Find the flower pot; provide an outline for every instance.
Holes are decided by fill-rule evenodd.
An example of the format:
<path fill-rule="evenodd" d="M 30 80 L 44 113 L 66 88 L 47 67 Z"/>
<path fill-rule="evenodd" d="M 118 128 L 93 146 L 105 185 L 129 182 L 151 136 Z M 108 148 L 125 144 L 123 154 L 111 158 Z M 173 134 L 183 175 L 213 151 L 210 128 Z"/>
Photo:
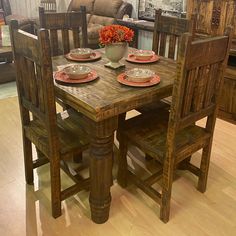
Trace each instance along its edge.
<path fill-rule="evenodd" d="M 124 57 L 127 52 L 128 48 L 128 46 L 127 42 L 121 42 L 117 43 L 114 43 L 106 45 L 105 46 L 105 53 L 106 57 L 111 61 L 105 65 L 114 69 L 116 69 L 122 66 L 124 66 L 124 64 L 121 64 L 119 61 Z"/>

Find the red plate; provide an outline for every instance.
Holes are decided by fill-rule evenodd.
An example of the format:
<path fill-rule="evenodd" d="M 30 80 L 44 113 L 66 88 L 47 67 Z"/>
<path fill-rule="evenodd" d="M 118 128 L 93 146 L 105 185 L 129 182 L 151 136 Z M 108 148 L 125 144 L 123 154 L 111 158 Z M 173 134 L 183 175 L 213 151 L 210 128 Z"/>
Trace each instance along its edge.
<path fill-rule="evenodd" d="M 125 59 L 130 62 L 144 64 L 148 63 L 152 63 L 157 61 L 161 58 L 159 56 L 155 54 L 151 59 L 147 60 L 137 60 L 133 54 L 128 54 L 128 57 Z"/>
<path fill-rule="evenodd" d="M 68 75 L 63 71 L 61 71 L 55 72 L 54 77 L 54 79 L 58 82 L 68 83 L 73 84 L 84 83 L 92 81 L 98 78 L 97 72 L 93 70 L 92 70 L 86 78 L 80 79 L 70 79 Z"/>
<path fill-rule="evenodd" d="M 128 81 L 126 78 L 126 77 L 125 73 L 120 74 L 117 78 L 118 82 L 120 82 L 122 84 L 135 87 L 147 87 L 155 85 L 159 83 L 160 83 L 160 77 L 158 75 L 154 75 L 150 80 L 151 81 L 143 82 L 136 82 Z"/>
<path fill-rule="evenodd" d="M 76 58 L 72 56 L 71 55 L 70 53 L 66 54 L 65 57 L 70 60 L 80 62 L 88 62 L 97 60 L 101 58 L 101 53 L 97 51 L 94 51 L 89 58 L 83 59 Z"/>

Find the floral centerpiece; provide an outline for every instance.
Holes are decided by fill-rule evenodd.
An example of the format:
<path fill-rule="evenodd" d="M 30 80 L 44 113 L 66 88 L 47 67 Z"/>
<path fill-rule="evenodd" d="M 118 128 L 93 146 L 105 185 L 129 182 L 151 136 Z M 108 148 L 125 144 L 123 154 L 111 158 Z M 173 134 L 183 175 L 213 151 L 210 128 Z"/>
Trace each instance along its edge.
<path fill-rule="evenodd" d="M 133 30 L 129 29 L 128 27 L 117 25 L 108 25 L 110 26 L 105 26 L 100 30 L 99 35 L 99 40 L 101 45 L 105 47 L 105 51 L 107 58 L 111 61 L 105 65 L 115 69 L 118 68 L 124 65 L 119 63 L 119 60 L 124 56 L 126 52 L 128 47 L 128 43 L 132 41 L 134 34 Z"/>
<path fill-rule="evenodd" d="M 100 30 L 99 35 L 100 36 L 99 40 L 102 45 L 106 45 L 114 43 L 127 42 L 131 42 L 133 38 L 134 34 L 133 30 L 132 30 L 127 27 L 119 25 L 107 25 L 109 26 L 105 26 Z"/>

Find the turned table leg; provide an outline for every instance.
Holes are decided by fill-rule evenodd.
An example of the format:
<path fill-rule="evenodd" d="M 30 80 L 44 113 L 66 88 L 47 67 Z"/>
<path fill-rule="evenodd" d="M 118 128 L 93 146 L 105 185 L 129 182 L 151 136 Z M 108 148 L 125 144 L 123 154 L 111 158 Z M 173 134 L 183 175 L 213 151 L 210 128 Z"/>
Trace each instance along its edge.
<path fill-rule="evenodd" d="M 90 149 L 90 177 L 91 181 L 90 186 L 90 195 L 89 199 L 91 211 L 91 217 L 94 222 L 99 224 L 107 221 L 109 216 L 110 205 L 111 199 L 110 188 L 112 184 L 112 166 L 113 162 L 112 158 L 113 154 L 113 148 L 114 132 L 117 127 L 117 117 L 111 118 L 98 122 L 90 121 L 90 135 L 91 139 L 90 140 L 91 144 Z"/>

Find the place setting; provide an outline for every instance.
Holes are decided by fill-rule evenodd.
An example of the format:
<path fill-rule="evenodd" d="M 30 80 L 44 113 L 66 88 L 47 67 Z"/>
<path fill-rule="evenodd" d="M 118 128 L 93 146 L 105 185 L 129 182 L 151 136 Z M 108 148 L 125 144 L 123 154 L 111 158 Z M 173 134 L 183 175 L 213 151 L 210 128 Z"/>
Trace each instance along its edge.
<path fill-rule="evenodd" d="M 101 58 L 101 53 L 95 50 L 93 50 L 89 48 L 77 48 L 70 50 L 70 52 L 64 56 L 69 60 L 79 62 L 89 62 L 97 60 Z"/>
<path fill-rule="evenodd" d="M 94 80 L 98 78 L 98 75 L 96 71 L 91 69 L 89 66 L 77 64 L 71 64 L 62 67 L 56 72 L 54 74 L 54 78 L 56 82 L 61 83 L 75 84 L 86 83 Z"/>
<path fill-rule="evenodd" d="M 125 71 L 125 72 L 118 75 L 117 80 L 119 83 L 130 86 L 137 87 L 147 87 L 155 85 L 160 83 L 160 77 L 153 71 L 149 69 L 135 68 L 133 68 L 133 69 Z"/>
<path fill-rule="evenodd" d="M 156 55 L 154 51 L 150 50 L 136 50 L 130 53 L 129 53 L 126 59 L 129 62 L 142 64 L 153 63 L 159 60 L 161 58 L 157 55 Z"/>

